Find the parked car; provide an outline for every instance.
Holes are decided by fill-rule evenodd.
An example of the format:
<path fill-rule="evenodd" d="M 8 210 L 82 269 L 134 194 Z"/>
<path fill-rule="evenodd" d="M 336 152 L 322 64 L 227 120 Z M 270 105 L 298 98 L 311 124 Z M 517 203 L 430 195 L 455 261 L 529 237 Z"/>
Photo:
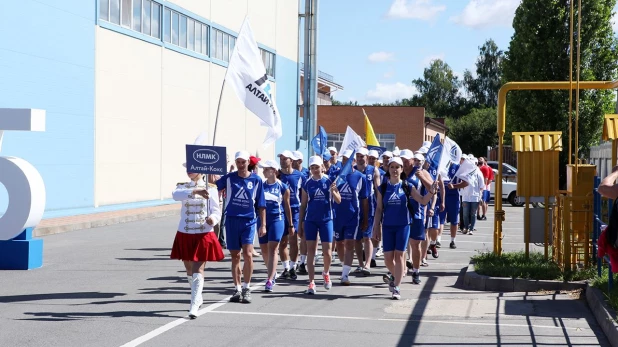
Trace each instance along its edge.
<path fill-rule="evenodd" d="M 517 168 L 514 167 L 506 163 L 502 163 L 503 173 L 503 179 L 504 179 L 508 182 L 517 182 Z M 498 162 L 496 161 L 488 161 L 487 164 L 493 169 L 495 173 L 497 173 L 498 167 Z"/>
<path fill-rule="evenodd" d="M 509 182 L 503 179 L 502 184 L 502 196 L 503 200 L 507 200 L 511 205 L 519 207 L 524 205 L 524 202 L 520 202 L 520 201 L 516 193 L 517 183 L 515 182 Z M 491 190 L 490 197 L 495 200 L 495 181 L 490 184 Z M 494 176 L 497 176 L 497 171 L 498 170 L 494 169 Z"/>

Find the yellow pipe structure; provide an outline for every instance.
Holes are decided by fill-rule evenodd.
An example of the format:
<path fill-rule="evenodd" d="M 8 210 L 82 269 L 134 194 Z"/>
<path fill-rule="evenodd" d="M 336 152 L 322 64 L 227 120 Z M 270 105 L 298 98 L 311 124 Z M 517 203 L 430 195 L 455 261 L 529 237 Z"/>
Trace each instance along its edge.
<path fill-rule="evenodd" d="M 505 213 L 502 209 L 502 181 L 503 147 L 506 119 L 506 97 L 509 91 L 526 90 L 555 90 L 580 89 L 589 90 L 594 89 L 605 90 L 618 88 L 618 81 L 581 81 L 574 88 L 573 84 L 577 82 L 569 81 L 554 81 L 550 82 L 511 82 L 507 83 L 500 88 L 498 96 L 497 125 L 497 131 L 499 139 L 498 148 L 498 176 L 496 181 L 501 183 L 496 185 L 495 199 L 494 238 L 494 253 L 500 255 L 502 252 L 502 222 L 504 221 Z"/>

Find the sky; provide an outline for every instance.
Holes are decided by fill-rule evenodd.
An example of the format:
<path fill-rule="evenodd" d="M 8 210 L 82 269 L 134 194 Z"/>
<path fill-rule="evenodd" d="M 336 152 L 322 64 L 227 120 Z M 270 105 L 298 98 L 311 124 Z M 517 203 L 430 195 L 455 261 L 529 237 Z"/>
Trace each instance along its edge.
<path fill-rule="evenodd" d="M 357 101 L 361 104 L 378 102 L 383 103 L 411 97 L 416 91 L 411 81 L 422 76 L 424 68 L 428 66 L 431 60 L 438 58 L 444 60 L 461 79 L 466 68 L 474 72 L 479 49 L 489 38 L 493 39 L 501 50 L 506 51 L 513 33 L 512 22 L 519 0 L 320 0 L 318 12 L 318 69 L 333 76 L 336 83 L 342 85 L 344 89 L 333 93 L 334 99 L 345 102 Z M 615 32 L 618 27 L 614 24 Z"/>

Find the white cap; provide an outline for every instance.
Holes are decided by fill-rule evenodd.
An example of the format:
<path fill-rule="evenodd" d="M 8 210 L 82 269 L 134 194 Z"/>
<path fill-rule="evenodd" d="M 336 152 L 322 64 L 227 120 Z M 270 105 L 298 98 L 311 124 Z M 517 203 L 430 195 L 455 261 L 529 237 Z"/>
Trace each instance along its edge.
<path fill-rule="evenodd" d="M 276 161 L 272 160 L 267 160 L 263 162 L 261 162 L 257 165 L 262 168 L 273 168 L 277 170 L 279 169 L 279 165 Z"/>
<path fill-rule="evenodd" d="M 400 157 L 406 159 L 411 159 L 415 156 L 414 155 L 411 150 L 407 149 L 405 149 L 400 151 Z"/>
<path fill-rule="evenodd" d="M 432 143 L 429 141 L 424 141 L 422 145 L 422 147 L 426 147 L 428 148 L 430 147 Z"/>
<path fill-rule="evenodd" d="M 403 163 L 401 159 L 402 158 L 396 157 L 389 159 L 389 166 L 392 163 L 396 163 L 401 166 L 403 166 Z"/>
<path fill-rule="evenodd" d="M 478 164 L 478 159 L 477 158 L 473 158 L 472 160 L 474 164 Z"/>
<path fill-rule="evenodd" d="M 345 150 L 342 155 L 343 157 L 350 158 L 352 154 L 352 150 Z"/>
<path fill-rule="evenodd" d="M 368 156 L 371 157 L 378 158 L 379 160 L 380 156 L 377 150 L 371 150 L 368 152 Z"/>
<path fill-rule="evenodd" d="M 304 158 L 303 154 L 301 154 L 303 153 L 299 151 L 295 151 L 291 153 L 293 154 L 293 155 L 296 159 L 294 160 L 303 160 Z"/>
<path fill-rule="evenodd" d="M 396 148 L 396 149 L 392 151 L 393 157 L 399 157 L 400 155 L 401 150 L 400 152 L 400 150 Z"/>
<path fill-rule="evenodd" d="M 278 157 L 282 157 L 281 156 L 292 159 L 294 162 L 294 160 L 298 160 L 296 156 L 290 151 L 289 150 L 285 150 L 279 154 Z"/>
<path fill-rule="evenodd" d="M 235 160 L 238 159 L 240 159 L 249 160 L 250 156 L 249 152 L 244 150 L 243 150 L 236 152 L 235 156 Z"/>
<path fill-rule="evenodd" d="M 338 152 L 336 148 L 333 146 L 329 147 L 328 148 L 329 151 L 333 151 L 337 153 Z"/>
<path fill-rule="evenodd" d="M 323 164 L 323 160 L 322 157 L 318 156 L 311 156 L 309 160 L 309 167 L 316 165 L 320 166 Z"/>
<path fill-rule="evenodd" d="M 386 151 L 382 153 L 381 157 L 388 156 L 386 157 L 392 158 L 393 156 L 393 152 L 389 151 Z"/>
<path fill-rule="evenodd" d="M 414 154 L 413 158 L 418 160 L 422 161 L 426 158 L 422 155 L 423 154 L 418 153 Z"/>
<path fill-rule="evenodd" d="M 414 153 L 417 153 L 424 154 L 428 153 L 429 147 L 426 147 L 422 146 L 424 147 L 419 148 L 419 150 Z"/>
<path fill-rule="evenodd" d="M 369 153 L 368 149 L 363 147 L 358 149 L 357 148 L 356 154 L 368 155 Z"/>

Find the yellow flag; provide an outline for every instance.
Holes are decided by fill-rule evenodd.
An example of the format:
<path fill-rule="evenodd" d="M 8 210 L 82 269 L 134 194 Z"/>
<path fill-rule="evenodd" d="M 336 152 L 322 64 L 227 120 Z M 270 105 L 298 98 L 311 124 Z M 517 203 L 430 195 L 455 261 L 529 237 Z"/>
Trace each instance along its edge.
<path fill-rule="evenodd" d="M 378 146 L 380 146 L 371 124 L 366 113 L 364 109 L 362 109 L 365 117 L 365 123 L 366 143 L 367 145 Z"/>

